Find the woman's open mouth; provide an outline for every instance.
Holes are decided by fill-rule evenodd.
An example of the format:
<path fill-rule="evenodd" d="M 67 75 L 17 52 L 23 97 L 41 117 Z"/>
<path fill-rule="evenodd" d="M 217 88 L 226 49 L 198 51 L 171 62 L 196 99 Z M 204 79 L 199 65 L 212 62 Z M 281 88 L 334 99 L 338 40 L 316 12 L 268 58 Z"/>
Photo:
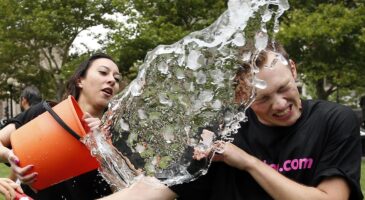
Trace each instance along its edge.
<path fill-rule="evenodd" d="M 110 88 L 106 88 L 102 89 L 103 94 L 108 97 L 114 96 L 113 95 L 113 90 Z"/>

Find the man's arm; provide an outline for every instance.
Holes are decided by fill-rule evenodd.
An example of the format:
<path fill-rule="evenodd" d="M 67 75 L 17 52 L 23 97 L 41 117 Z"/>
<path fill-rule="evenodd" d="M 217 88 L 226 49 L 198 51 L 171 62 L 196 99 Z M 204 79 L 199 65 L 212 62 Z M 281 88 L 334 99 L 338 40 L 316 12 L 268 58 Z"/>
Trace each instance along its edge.
<path fill-rule="evenodd" d="M 216 156 L 215 160 L 222 161 L 231 166 L 248 172 L 261 186 L 272 197 L 275 199 L 307 199 L 316 200 L 314 199 L 333 200 L 348 199 L 350 194 L 350 188 L 344 178 L 336 177 L 325 179 L 316 187 L 312 187 L 303 185 L 291 180 L 278 172 L 268 165 L 256 158 L 250 155 L 241 149 L 230 143 L 226 143 L 224 147 L 224 152 L 220 155 Z"/>

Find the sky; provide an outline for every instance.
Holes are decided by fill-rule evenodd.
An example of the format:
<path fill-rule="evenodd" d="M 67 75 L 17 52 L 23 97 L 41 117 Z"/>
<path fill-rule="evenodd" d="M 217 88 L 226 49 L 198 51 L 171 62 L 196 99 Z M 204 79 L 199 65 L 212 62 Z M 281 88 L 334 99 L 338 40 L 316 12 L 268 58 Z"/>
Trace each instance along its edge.
<path fill-rule="evenodd" d="M 111 31 L 112 30 L 108 29 L 101 25 L 91 27 L 81 32 L 80 33 L 75 39 L 72 45 L 72 47 L 70 51 L 70 54 L 75 53 L 84 53 L 88 51 L 89 50 L 97 50 L 102 48 L 102 47 L 98 42 L 98 40 L 106 40 L 107 38 L 107 33 Z M 103 16 L 107 19 L 111 19 L 124 23 L 126 23 L 127 19 L 127 17 L 122 15 L 121 13 L 116 13 L 112 15 L 105 15 Z M 94 38 L 99 35 L 100 33 L 99 39 Z"/>
<path fill-rule="evenodd" d="M 97 42 L 99 40 L 94 37 L 96 36 L 100 34 L 100 35 L 99 39 L 104 40 L 106 39 L 107 34 L 110 30 L 101 25 L 98 25 L 85 30 L 81 32 L 80 33 L 75 39 L 72 45 L 72 47 L 70 51 L 70 54 L 75 53 L 84 53 L 88 51 L 89 50 L 97 50 L 103 47 Z"/>

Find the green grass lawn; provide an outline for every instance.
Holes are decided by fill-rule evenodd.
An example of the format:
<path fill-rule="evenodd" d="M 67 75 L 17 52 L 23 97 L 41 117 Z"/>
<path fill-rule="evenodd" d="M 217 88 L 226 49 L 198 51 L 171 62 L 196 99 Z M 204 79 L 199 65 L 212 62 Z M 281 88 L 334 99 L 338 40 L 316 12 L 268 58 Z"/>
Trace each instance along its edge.
<path fill-rule="evenodd" d="M 362 161 L 361 170 L 361 177 L 360 181 L 362 192 L 364 195 L 365 193 L 365 160 Z"/>
<path fill-rule="evenodd" d="M 0 164 L 0 177 L 7 177 L 10 172 L 10 168 L 5 165 L 1 163 Z"/>
<path fill-rule="evenodd" d="M 363 194 L 365 194 L 365 160 L 362 161 L 361 172 L 361 177 L 360 182 Z M 0 163 L 0 177 L 8 177 L 10 171 L 8 167 L 5 165 Z M 0 196 L 0 200 L 4 200 L 4 198 L 1 194 Z"/>
<path fill-rule="evenodd" d="M 8 177 L 8 176 L 10 172 L 10 168 L 5 165 L 2 163 L 0 163 L 0 177 Z M 4 200 L 5 199 L 3 195 L 1 193 L 0 195 L 0 200 Z"/>

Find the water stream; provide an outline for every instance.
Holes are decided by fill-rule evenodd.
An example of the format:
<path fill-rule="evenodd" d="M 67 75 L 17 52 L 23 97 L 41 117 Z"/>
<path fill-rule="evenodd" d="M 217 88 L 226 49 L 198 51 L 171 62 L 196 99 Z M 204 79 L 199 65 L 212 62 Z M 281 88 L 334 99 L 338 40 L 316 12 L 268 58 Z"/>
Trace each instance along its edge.
<path fill-rule="evenodd" d="M 161 45 L 149 52 L 140 68 L 137 78 L 132 81 L 129 86 L 114 98 L 103 118 L 103 125 L 101 130 L 89 134 L 84 140 L 88 147 L 101 164 L 100 170 L 105 178 L 113 185 L 119 189 L 128 187 L 141 176 L 151 176 L 156 178 L 166 185 L 172 185 L 192 180 L 207 172 L 213 153 L 198 160 L 193 158 L 197 150 L 203 152 L 209 151 L 215 141 L 220 140 L 229 142 L 240 127 L 240 122 L 247 120 L 245 111 L 253 101 L 256 88 L 265 88 L 266 83 L 255 76 L 258 71 L 254 61 L 257 54 L 266 47 L 269 38 L 266 24 L 273 20 L 273 33 L 279 30 L 279 18 L 289 7 L 287 0 L 229 0 L 228 9 L 210 26 L 200 31 L 193 32 L 174 44 L 168 45 Z"/>

